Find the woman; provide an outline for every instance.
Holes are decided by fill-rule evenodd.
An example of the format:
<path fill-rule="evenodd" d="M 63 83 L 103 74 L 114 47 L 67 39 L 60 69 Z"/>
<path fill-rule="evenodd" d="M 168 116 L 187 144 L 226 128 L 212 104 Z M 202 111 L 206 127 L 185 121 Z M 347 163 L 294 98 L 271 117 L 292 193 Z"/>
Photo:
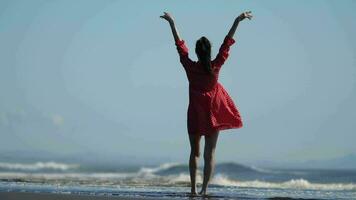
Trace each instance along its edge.
<path fill-rule="evenodd" d="M 202 187 L 200 194 L 205 195 L 215 164 L 214 154 L 217 141 L 220 130 L 239 128 L 243 126 L 242 120 L 239 112 L 233 101 L 222 85 L 218 81 L 218 77 L 220 69 L 229 55 L 230 46 L 235 43 L 233 36 L 239 23 L 246 18 L 252 19 L 251 11 L 243 13 L 236 18 L 230 30 L 224 40 L 215 59 L 211 61 L 211 45 L 209 40 L 203 36 L 197 41 L 195 51 L 199 61 L 192 61 L 188 55 L 188 50 L 184 40 L 181 39 L 175 26 L 174 20 L 170 14 L 165 12 L 161 17 L 169 22 L 180 58 L 180 61 L 186 72 L 189 83 L 189 105 L 187 115 L 187 125 L 191 149 L 189 164 L 191 184 L 191 194 L 196 196 L 196 178 L 197 164 L 200 154 L 199 145 L 202 134 L 205 136 L 204 159 L 204 175 Z"/>

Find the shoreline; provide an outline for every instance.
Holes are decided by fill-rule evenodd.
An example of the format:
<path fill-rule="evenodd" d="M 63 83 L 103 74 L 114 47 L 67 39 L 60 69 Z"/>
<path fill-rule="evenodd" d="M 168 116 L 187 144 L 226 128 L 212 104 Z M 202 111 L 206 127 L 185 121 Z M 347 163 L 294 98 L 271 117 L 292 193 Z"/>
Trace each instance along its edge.
<path fill-rule="evenodd" d="M 111 196 L 105 195 L 101 196 L 87 195 L 83 194 L 83 195 L 78 194 L 50 193 L 46 193 L 24 192 L 0 192 L 0 199 L 3 200 L 132 200 L 157 199 L 157 197 L 126 197 L 118 195 L 117 196 L 113 195 Z M 165 200 L 168 198 L 158 198 L 161 200 Z"/>
<path fill-rule="evenodd" d="M 28 192 L 10 192 L 2 191 L 0 194 L 0 199 L 3 200 L 169 200 L 173 198 L 168 197 L 146 196 L 140 196 L 136 197 L 132 196 L 126 196 L 118 194 L 108 195 L 96 195 L 80 194 L 58 193 L 50 193 Z M 268 200 L 318 200 L 316 199 L 303 198 L 281 197 L 268 197 L 266 198 L 255 198 L 261 200 L 261 199 Z M 174 196 L 175 199 L 182 197 L 186 199 L 193 199 L 191 200 L 198 199 L 221 199 L 217 196 Z M 229 199 L 250 200 L 254 198 L 240 197 L 227 197 Z M 220 197 L 224 199 L 225 197 Z"/>

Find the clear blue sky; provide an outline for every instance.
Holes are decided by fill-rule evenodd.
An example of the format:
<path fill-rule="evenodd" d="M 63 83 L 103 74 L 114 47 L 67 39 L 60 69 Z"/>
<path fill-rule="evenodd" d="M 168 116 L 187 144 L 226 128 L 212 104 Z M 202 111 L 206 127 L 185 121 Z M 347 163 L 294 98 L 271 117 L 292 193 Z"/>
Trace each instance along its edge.
<path fill-rule="evenodd" d="M 222 131 L 218 142 L 217 161 L 295 160 L 326 159 L 356 153 L 356 86 L 356 1 L 226 1 L 112 1 L 62 0 L 58 1 L 36 0 L 0 0 L 0 151 L 42 151 L 68 155 L 86 152 L 94 152 L 114 156 L 156 157 L 176 161 L 186 161 L 189 151 L 186 123 L 186 115 L 188 103 L 188 83 L 179 59 L 168 24 L 158 17 L 166 10 L 174 16 L 179 32 L 190 48 L 190 57 L 195 60 L 194 48 L 195 42 L 202 34 L 212 41 L 214 57 L 235 17 L 245 10 L 252 10 L 255 19 L 240 24 L 235 36 L 236 42 L 231 49 L 229 58 L 221 70 L 220 81 L 233 98 L 241 113 L 245 126 L 241 129 Z"/>

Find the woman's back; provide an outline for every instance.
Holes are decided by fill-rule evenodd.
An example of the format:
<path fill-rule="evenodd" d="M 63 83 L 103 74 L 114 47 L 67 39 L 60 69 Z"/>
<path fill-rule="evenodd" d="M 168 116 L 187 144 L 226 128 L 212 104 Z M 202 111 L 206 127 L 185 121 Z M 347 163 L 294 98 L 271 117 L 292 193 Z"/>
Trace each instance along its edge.
<path fill-rule="evenodd" d="M 199 92 L 204 92 L 211 91 L 215 86 L 218 80 L 219 72 L 216 68 L 213 68 L 212 74 L 209 73 L 204 70 L 202 65 L 198 60 L 195 65 L 191 67 L 189 71 L 187 71 L 187 77 L 189 81 L 189 89 L 192 90 Z"/>
<path fill-rule="evenodd" d="M 185 69 L 189 83 L 189 89 L 198 92 L 204 92 L 211 91 L 216 85 L 218 81 L 219 74 L 221 67 L 229 56 L 230 45 L 234 45 L 235 41 L 232 37 L 226 36 L 221 46 L 220 45 L 219 51 L 215 59 L 211 61 L 212 69 L 212 73 L 207 72 L 204 67 L 200 61 L 193 61 L 189 58 L 188 53 L 188 49 L 186 45 L 184 39 L 176 42 L 177 49 L 180 57 L 180 61 Z"/>

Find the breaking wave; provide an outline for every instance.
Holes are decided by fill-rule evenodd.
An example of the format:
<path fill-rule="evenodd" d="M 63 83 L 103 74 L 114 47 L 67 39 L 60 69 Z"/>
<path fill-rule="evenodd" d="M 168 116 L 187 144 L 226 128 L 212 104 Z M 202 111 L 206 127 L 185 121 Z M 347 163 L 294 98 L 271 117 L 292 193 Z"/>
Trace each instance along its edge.
<path fill-rule="evenodd" d="M 22 163 L 10 163 L 0 162 L 0 169 L 7 170 L 18 170 L 29 171 L 48 170 L 57 170 L 66 171 L 66 170 L 78 168 L 80 166 L 77 164 L 69 164 L 53 162 L 40 162 L 24 164 Z"/>
<path fill-rule="evenodd" d="M 350 183 L 347 184 L 343 183 L 312 183 L 304 179 L 292 179 L 288 181 L 282 182 L 269 182 L 256 180 L 252 181 L 238 181 L 229 179 L 228 177 L 222 174 L 218 174 L 213 178 L 212 183 L 213 184 L 224 186 L 235 186 L 239 187 L 258 188 L 263 188 L 286 189 L 298 189 L 321 190 L 345 190 L 356 191 L 356 184 Z"/>
<path fill-rule="evenodd" d="M 132 172 L 102 172 L 98 171 L 92 172 L 86 172 L 78 170 L 72 171 L 68 171 L 69 169 L 78 168 L 80 165 L 72 164 L 68 164 L 53 162 L 37 162 L 30 164 L 8 163 L 0 163 L 0 169 L 7 169 L 8 171 L 0 172 L 0 181 L 7 182 L 27 182 L 60 183 L 65 184 L 70 183 L 95 185 L 99 183 L 102 185 L 121 185 L 128 186 L 136 185 L 159 186 L 189 186 L 190 182 L 189 170 L 187 165 L 178 163 L 167 163 L 154 167 L 142 167 L 136 171 Z M 232 163 L 223 163 L 216 166 L 221 169 L 214 176 L 211 181 L 212 187 L 227 187 L 281 189 L 312 190 L 335 191 L 356 191 L 356 184 L 353 182 L 350 183 L 344 182 L 339 183 L 335 182 L 319 183 L 319 182 L 296 176 L 282 180 L 277 181 L 264 179 L 263 176 L 252 176 L 258 178 L 248 179 L 241 179 L 237 176 L 229 175 L 233 172 L 239 170 L 249 174 L 254 171 L 259 174 L 264 173 L 269 173 L 275 176 L 275 172 L 271 172 L 266 170 L 254 168 Z M 197 178 L 197 184 L 202 183 L 203 178 L 201 169 L 198 169 Z M 57 170 L 57 172 L 48 171 L 48 169 L 53 170 Z M 28 173 L 28 172 L 36 171 L 36 173 Z M 23 170 L 18 172 L 15 170 Z"/>
<path fill-rule="evenodd" d="M 165 163 L 163 164 L 162 164 L 157 167 L 152 168 L 144 167 L 141 168 L 138 173 L 141 174 L 148 174 L 155 173 L 166 170 L 171 169 L 174 167 L 177 167 L 184 166 L 184 165 L 177 163 Z"/>

